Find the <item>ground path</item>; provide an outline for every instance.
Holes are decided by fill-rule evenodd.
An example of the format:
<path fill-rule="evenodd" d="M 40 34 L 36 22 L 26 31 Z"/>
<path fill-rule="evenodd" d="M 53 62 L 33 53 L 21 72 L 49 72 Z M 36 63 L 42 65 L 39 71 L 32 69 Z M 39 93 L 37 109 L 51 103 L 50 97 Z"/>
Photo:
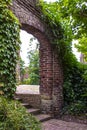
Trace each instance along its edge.
<path fill-rule="evenodd" d="M 87 130 L 87 125 L 78 123 L 70 122 L 68 122 L 56 119 L 52 119 L 48 121 L 42 123 L 42 130 Z M 29 94 L 27 93 L 32 94 L 39 94 L 39 86 L 37 85 L 19 85 L 17 88 L 16 92 L 19 93 L 24 93 Z"/>
<path fill-rule="evenodd" d="M 52 119 L 43 123 L 43 129 L 41 130 L 87 130 L 87 125 L 83 124 L 76 123 L 63 121 L 61 120 L 56 119 Z"/>

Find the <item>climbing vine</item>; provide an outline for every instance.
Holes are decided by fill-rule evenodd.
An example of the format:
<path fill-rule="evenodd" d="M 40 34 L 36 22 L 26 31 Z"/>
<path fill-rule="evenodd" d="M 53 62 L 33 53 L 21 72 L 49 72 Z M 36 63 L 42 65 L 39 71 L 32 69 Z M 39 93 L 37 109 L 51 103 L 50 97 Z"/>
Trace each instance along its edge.
<path fill-rule="evenodd" d="M 87 80 L 84 79 L 84 73 L 87 68 L 87 66 L 82 65 L 79 63 L 78 62 L 75 56 L 72 52 L 72 41 L 74 38 L 75 37 L 73 33 L 72 22 L 70 21 L 73 21 L 72 17 L 68 14 L 68 10 L 66 15 L 66 11 L 64 12 L 63 8 L 66 9 L 67 1 L 63 1 L 63 0 L 57 2 L 49 3 L 49 4 L 45 2 L 42 0 L 40 0 L 40 5 L 42 12 L 42 19 L 46 25 L 46 31 L 45 31 L 47 36 L 52 44 L 56 47 L 58 54 L 60 57 L 62 61 L 64 76 L 63 95 L 64 93 L 64 106 L 70 106 L 66 108 L 69 108 L 72 113 L 83 113 L 87 111 L 86 108 L 87 100 L 86 102 L 87 96 L 87 89 L 86 84 L 87 86 Z M 62 7 L 61 1 L 65 2 L 63 6 Z M 68 17 L 66 19 L 66 16 L 70 16 Z M 64 15 L 65 13 L 65 17 Z M 64 109 L 65 111 L 65 108 Z"/>
<path fill-rule="evenodd" d="M 13 95 L 16 89 L 16 63 L 18 55 L 18 51 L 20 47 L 19 32 L 20 32 L 19 27 L 19 22 L 18 20 L 9 8 L 9 7 L 11 4 L 12 0 L 0 0 L 0 89 L 2 89 L 1 94 L 3 94 L 7 97 L 13 97 Z"/>
<path fill-rule="evenodd" d="M 47 26 L 46 31 L 45 30 L 47 36 L 52 44 L 56 46 L 58 54 L 59 55 L 61 59 L 63 64 L 64 74 L 67 75 L 69 67 L 71 69 L 73 66 L 77 66 L 77 61 L 75 56 L 72 52 L 72 41 L 73 35 L 72 28 L 71 28 L 69 20 L 64 19 L 59 12 L 58 8 L 59 6 L 57 2 L 49 3 L 49 4 L 42 1 L 44 0 L 40 0 L 40 4 L 42 12 L 43 16 L 42 14 L 42 19 L 46 25 Z"/>

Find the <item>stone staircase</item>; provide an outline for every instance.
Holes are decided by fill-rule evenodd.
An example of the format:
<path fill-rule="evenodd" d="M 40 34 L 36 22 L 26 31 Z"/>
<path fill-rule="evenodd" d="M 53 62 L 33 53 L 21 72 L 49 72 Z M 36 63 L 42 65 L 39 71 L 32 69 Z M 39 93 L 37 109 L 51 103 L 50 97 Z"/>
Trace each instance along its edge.
<path fill-rule="evenodd" d="M 41 122 L 44 122 L 49 120 L 53 118 L 50 116 L 51 115 L 41 113 L 40 109 L 34 108 L 27 103 L 24 103 L 21 98 L 16 98 L 16 97 L 13 99 L 20 101 L 22 105 L 26 108 L 27 112 L 28 112 L 33 115 L 34 115 L 37 120 Z"/>

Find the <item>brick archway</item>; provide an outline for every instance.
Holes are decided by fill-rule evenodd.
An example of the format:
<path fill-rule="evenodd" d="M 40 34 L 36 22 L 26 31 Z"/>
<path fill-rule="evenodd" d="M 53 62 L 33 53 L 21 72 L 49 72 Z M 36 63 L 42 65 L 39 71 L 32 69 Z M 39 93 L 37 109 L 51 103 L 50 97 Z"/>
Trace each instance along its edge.
<path fill-rule="evenodd" d="M 53 114 L 55 115 L 59 113 L 62 107 L 63 103 L 63 94 L 62 90 L 63 78 L 63 74 L 62 69 L 61 60 L 58 55 L 56 50 L 55 46 L 53 46 L 47 38 L 45 32 L 46 29 L 43 23 L 40 18 L 41 16 L 41 14 L 40 11 L 36 8 L 36 4 L 35 0 L 32 4 L 32 0 L 13 0 L 13 4 L 12 9 L 15 14 L 18 18 L 21 24 L 21 28 L 29 33 L 33 35 L 37 38 L 40 43 L 40 85 L 41 103 L 41 108 L 42 112 L 47 113 Z"/>

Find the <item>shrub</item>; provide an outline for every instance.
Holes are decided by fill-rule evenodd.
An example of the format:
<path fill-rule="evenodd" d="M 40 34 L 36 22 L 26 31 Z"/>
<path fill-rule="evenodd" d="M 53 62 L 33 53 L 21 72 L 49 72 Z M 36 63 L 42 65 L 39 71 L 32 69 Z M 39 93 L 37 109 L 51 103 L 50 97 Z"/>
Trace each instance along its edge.
<path fill-rule="evenodd" d="M 29 77 L 29 84 L 32 85 L 39 85 L 39 75 L 34 73 L 31 73 Z"/>
<path fill-rule="evenodd" d="M 32 115 L 27 113 L 25 108 L 18 102 L 17 101 L 9 100 L 3 97 L 0 97 L 0 130 L 40 130 L 41 128 L 40 124 Z"/>
<path fill-rule="evenodd" d="M 22 83 L 23 84 L 35 85 L 39 85 L 39 75 L 34 73 L 32 73 L 30 74 L 28 79 L 24 79 Z"/>
<path fill-rule="evenodd" d="M 24 84 L 29 85 L 30 83 L 30 79 L 29 78 L 27 79 L 23 79 L 22 84 Z"/>
<path fill-rule="evenodd" d="M 65 114 L 78 115 L 83 115 L 85 114 L 83 113 L 87 113 L 87 107 L 85 103 L 81 101 L 76 101 L 78 102 L 72 103 L 69 105 L 63 108 L 63 113 Z M 85 115 L 87 116 L 86 114 Z"/>
<path fill-rule="evenodd" d="M 84 115 L 87 111 L 87 107 L 86 109 L 87 103 L 87 81 L 86 77 L 87 65 L 78 64 L 78 66 L 73 67 L 70 71 L 69 69 L 68 75 L 65 79 L 64 86 L 63 85 L 64 89 L 64 96 L 65 108 L 63 108 L 67 110 L 66 111 L 70 113 L 77 114 L 84 113 Z"/>

